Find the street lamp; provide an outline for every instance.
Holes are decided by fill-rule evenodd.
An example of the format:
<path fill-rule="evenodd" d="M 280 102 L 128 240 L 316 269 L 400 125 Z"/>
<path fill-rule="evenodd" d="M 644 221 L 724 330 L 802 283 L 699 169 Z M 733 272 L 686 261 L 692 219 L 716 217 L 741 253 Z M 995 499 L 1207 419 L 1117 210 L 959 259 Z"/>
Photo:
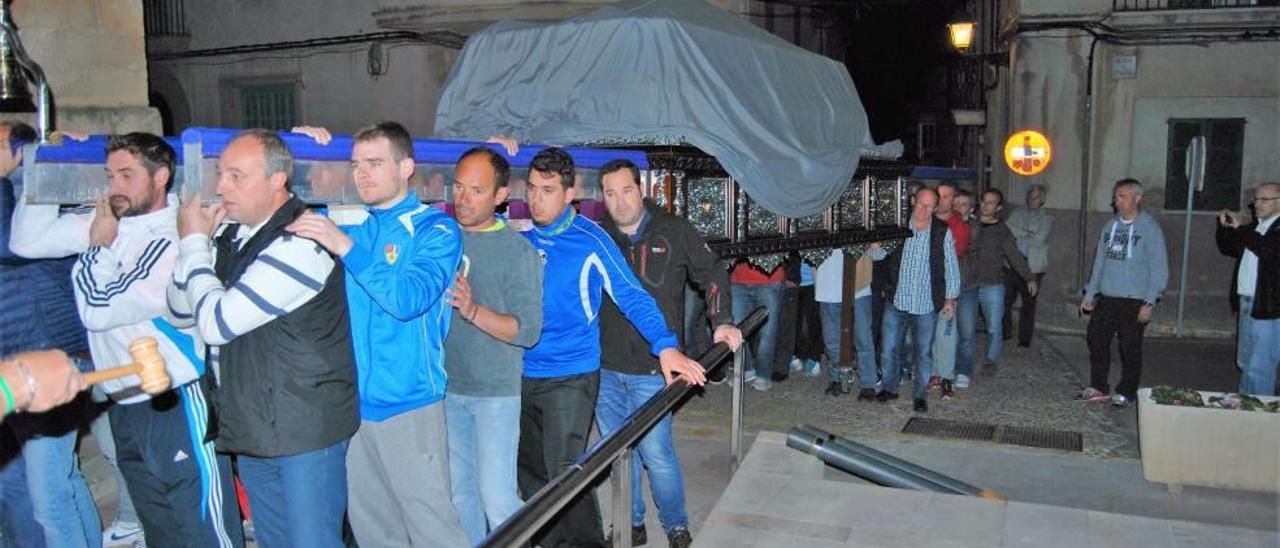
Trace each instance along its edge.
<path fill-rule="evenodd" d="M 975 24 L 970 21 L 961 21 L 948 24 L 951 43 L 958 51 L 963 52 L 968 50 L 972 45 Z"/>

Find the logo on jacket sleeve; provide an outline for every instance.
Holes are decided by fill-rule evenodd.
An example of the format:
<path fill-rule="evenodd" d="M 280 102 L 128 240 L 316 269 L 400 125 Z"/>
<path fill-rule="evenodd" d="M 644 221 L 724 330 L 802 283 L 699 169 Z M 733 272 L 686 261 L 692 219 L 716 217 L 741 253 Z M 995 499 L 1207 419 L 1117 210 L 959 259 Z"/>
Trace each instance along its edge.
<path fill-rule="evenodd" d="M 398 259 L 399 253 L 399 246 L 389 243 L 384 247 L 384 252 L 387 264 L 394 265 Z"/>

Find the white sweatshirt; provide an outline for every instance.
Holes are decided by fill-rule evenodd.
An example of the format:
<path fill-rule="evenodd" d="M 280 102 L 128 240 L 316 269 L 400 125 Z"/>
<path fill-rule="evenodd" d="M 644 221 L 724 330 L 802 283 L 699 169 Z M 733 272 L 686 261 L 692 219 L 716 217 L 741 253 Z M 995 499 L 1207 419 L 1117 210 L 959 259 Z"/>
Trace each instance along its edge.
<path fill-rule="evenodd" d="M 204 348 L 190 330 L 173 327 L 166 303 L 166 290 L 178 252 L 177 197 L 169 194 L 167 207 L 156 212 L 120 219 L 115 241 L 108 247 L 90 245 L 90 227 L 96 212 L 59 213 L 57 205 L 28 205 L 19 200 L 14 214 L 10 246 L 16 254 L 30 258 L 54 258 L 81 254 L 71 274 L 80 318 L 87 329 L 89 345 L 96 369 L 107 369 L 134 362 L 128 350 L 130 344 L 140 337 L 152 337 L 158 342 L 173 388 L 195 381 L 204 371 Z M 130 404 L 148 400 L 150 396 L 140 391 L 138 376 L 132 375 L 103 383 L 103 390 L 119 403 Z"/>

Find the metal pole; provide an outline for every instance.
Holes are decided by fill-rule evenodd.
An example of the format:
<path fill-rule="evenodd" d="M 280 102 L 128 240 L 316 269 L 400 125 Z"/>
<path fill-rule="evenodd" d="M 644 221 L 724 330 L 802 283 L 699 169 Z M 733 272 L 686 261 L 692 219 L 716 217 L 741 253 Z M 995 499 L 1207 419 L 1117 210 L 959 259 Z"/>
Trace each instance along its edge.
<path fill-rule="evenodd" d="M 1001 495 L 974 486 L 840 436 L 836 436 L 811 425 L 794 428 L 789 432 L 787 446 L 807 452 L 840 469 L 881 485 L 997 499 L 1003 499 Z"/>
<path fill-rule="evenodd" d="M 494 530 L 480 545 L 488 547 L 513 547 L 523 545 L 561 510 L 605 473 L 611 465 L 640 440 L 651 428 L 689 395 L 694 388 L 682 378 L 679 377 L 625 419 L 618 429 L 605 436 L 568 466 L 563 469 L 542 488 L 526 501 L 522 507 Z M 708 370 L 722 365 L 731 353 L 726 343 L 716 343 L 698 359 L 700 364 Z M 762 306 L 750 313 L 738 326 L 745 338 L 754 335 L 767 320 L 768 314 Z"/>
<path fill-rule="evenodd" d="M 730 438 L 732 459 L 731 464 L 731 476 L 735 474 L 741 462 L 742 452 L 742 407 L 744 368 L 745 361 L 744 356 L 745 348 L 741 347 L 734 353 L 733 364 L 734 370 L 731 382 L 732 392 L 731 427 Z M 744 341 L 743 346 L 749 343 Z"/>
<path fill-rule="evenodd" d="M 40 65 L 31 59 L 24 48 L 17 30 L 10 20 L 7 0 L 0 0 L 0 31 L 9 36 L 15 57 L 19 64 L 29 72 L 37 87 L 36 105 L 37 109 L 36 130 L 41 144 L 48 144 L 51 133 L 55 130 L 53 111 L 54 107 L 52 93 L 49 87 L 46 76 Z"/>
<path fill-rule="evenodd" d="M 1191 139 L 1187 153 L 1186 169 L 1187 183 L 1186 209 L 1184 215 L 1184 235 L 1179 280 L 1179 290 L 1175 336 L 1181 339 L 1185 307 L 1185 299 L 1187 291 L 1187 279 L 1194 191 L 1202 187 L 1203 181 L 1205 145 L 1204 137 L 1198 136 Z"/>
<path fill-rule="evenodd" d="M 614 462 L 612 468 L 612 527 L 613 533 L 612 544 L 613 548 L 631 548 L 631 509 L 632 489 L 639 487 L 632 485 L 631 476 L 634 453 L 633 449 L 626 449 Z"/>

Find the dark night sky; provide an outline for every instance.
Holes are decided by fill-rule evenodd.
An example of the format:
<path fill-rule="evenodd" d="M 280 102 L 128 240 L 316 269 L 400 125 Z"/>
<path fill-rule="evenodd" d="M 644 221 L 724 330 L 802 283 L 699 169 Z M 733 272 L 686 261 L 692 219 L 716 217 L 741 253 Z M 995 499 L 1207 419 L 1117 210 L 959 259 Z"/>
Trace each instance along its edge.
<path fill-rule="evenodd" d="M 963 2 L 952 0 L 908 1 L 892 6 L 880 6 L 874 10 L 849 11 L 840 14 L 849 24 L 851 43 L 846 55 L 846 64 L 852 76 L 870 120 L 873 136 L 878 143 L 904 137 L 903 132 L 914 125 L 909 109 L 928 103 L 928 82 L 931 70 L 944 65 L 955 55 L 949 44 L 946 25 L 956 15 Z M 940 84 L 934 90 L 946 89 Z"/>

